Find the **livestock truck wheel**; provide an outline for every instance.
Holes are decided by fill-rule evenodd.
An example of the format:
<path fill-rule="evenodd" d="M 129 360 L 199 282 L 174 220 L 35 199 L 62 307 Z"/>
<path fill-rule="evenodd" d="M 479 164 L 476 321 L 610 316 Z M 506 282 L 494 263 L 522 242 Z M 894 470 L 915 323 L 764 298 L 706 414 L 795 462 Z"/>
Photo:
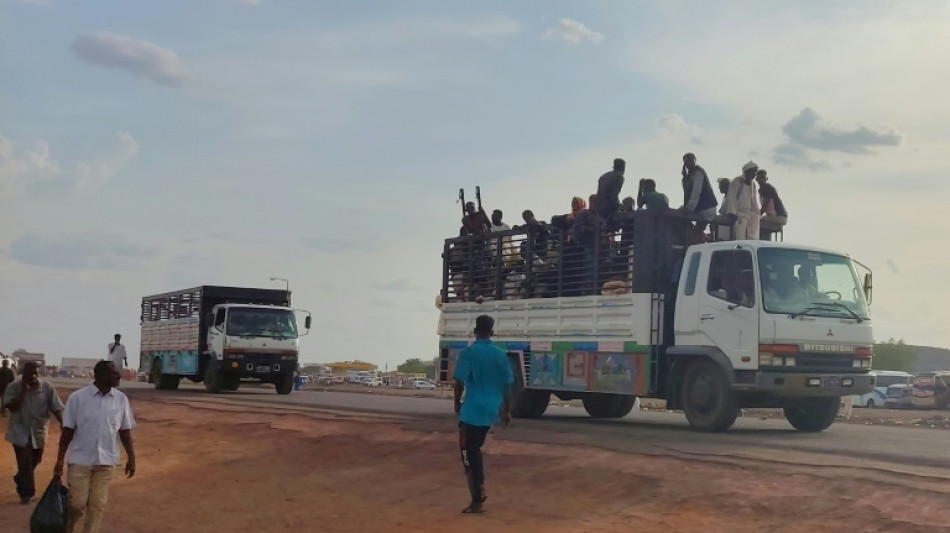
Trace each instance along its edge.
<path fill-rule="evenodd" d="M 152 382 L 157 390 L 177 390 L 180 382 L 180 377 L 173 375 L 165 375 L 162 371 L 162 363 L 160 359 L 155 359 L 152 364 L 149 374 Z"/>
<path fill-rule="evenodd" d="M 631 411 L 636 400 L 636 397 L 623 395 L 600 393 L 589 393 L 583 397 L 582 401 L 585 409 L 590 416 L 594 418 L 621 418 L 627 415 Z"/>
<path fill-rule="evenodd" d="M 547 409 L 550 399 L 550 392 L 527 389 L 521 389 L 515 396 L 513 400 L 512 411 L 512 417 L 526 419 L 541 417 Z"/>
<path fill-rule="evenodd" d="M 204 376 L 204 386 L 206 391 L 210 393 L 217 394 L 223 390 L 223 377 L 218 370 L 216 361 L 212 360 L 208 360 L 206 366 Z"/>
<path fill-rule="evenodd" d="M 278 394 L 285 395 L 292 393 L 294 382 L 294 377 L 293 373 L 287 373 L 280 376 L 275 384 L 276 390 Z"/>
<path fill-rule="evenodd" d="M 830 427 L 835 420 L 840 406 L 840 397 L 823 397 L 821 398 L 805 398 L 797 400 L 784 408 L 784 413 L 789 423 L 798 430 L 808 432 L 820 432 Z"/>
<path fill-rule="evenodd" d="M 727 430 L 734 424 L 739 412 L 739 408 L 730 388 L 728 381 L 723 371 L 710 360 L 700 360 L 690 365 L 686 370 L 683 382 L 681 403 L 690 427 L 697 430 L 712 432 L 719 432 Z"/>

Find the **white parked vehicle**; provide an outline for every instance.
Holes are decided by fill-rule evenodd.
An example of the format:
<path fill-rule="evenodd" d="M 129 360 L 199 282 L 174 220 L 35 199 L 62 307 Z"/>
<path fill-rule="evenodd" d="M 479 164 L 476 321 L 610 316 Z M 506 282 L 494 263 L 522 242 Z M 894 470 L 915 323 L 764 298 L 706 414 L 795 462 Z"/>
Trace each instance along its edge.
<path fill-rule="evenodd" d="M 436 388 L 436 386 L 430 382 L 421 380 L 416 381 L 412 382 L 411 387 L 414 389 L 422 389 L 431 390 Z"/>
<path fill-rule="evenodd" d="M 881 370 L 879 371 L 872 371 L 868 374 L 875 377 L 875 382 L 874 389 L 866 394 L 853 396 L 853 405 L 857 407 L 878 408 L 884 407 L 886 402 L 888 388 L 892 385 L 905 385 L 910 383 L 913 376 L 909 373 L 900 371 L 891 371 Z"/>
<path fill-rule="evenodd" d="M 368 377 L 363 380 L 363 385 L 373 387 L 383 386 L 383 380 L 379 377 Z"/>

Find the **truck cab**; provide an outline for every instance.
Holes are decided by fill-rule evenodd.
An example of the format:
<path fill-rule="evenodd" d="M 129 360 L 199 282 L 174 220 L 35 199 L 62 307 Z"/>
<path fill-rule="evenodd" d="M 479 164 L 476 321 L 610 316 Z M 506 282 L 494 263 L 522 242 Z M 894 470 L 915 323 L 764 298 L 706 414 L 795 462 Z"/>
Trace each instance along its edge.
<path fill-rule="evenodd" d="M 210 375 L 211 385 L 217 380 L 222 380 L 227 388 L 234 388 L 240 379 L 252 379 L 264 381 L 280 380 L 275 382 L 278 387 L 287 386 L 284 381 L 292 385 L 292 376 L 297 367 L 299 347 L 299 337 L 294 309 L 286 307 L 239 304 L 221 304 L 213 307 L 207 337 L 208 354 L 216 361 L 215 370 L 220 376 Z M 309 316 L 306 324 L 309 329 Z"/>
<path fill-rule="evenodd" d="M 676 295 L 673 344 L 666 350 L 672 367 L 690 365 L 700 356 L 714 364 L 729 384 L 732 400 L 722 402 L 724 411 L 717 414 L 714 398 L 700 394 L 684 395 L 678 403 L 702 425 L 714 427 L 724 424 L 732 407 L 784 407 L 787 415 L 801 405 L 821 420 L 800 421 L 792 414 L 789 421 L 797 427 L 825 426 L 837 411 L 838 397 L 872 391 L 874 378 L 869 374 L 873 339 L 865 290 L 850 257 L 834 252 L 765 241 L 736 241 L 695 245 L 687 251 Z M 686 372 L 673 373 L 673 386 L 694 389 L 700 384 L 694 380 L 715 379 L 713 374 L 703 375 L 695 372 L 687 378 Z M 717 422 L 716 414 L 725 417 Z"/>

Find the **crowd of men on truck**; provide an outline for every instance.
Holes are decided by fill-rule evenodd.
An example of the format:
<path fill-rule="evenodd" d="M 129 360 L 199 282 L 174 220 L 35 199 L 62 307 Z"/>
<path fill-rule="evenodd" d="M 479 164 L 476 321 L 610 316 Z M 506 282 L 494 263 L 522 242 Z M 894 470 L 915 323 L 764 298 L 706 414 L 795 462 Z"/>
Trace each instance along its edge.
<path fill-rule="evenodd" d="M 717 182 L 722 201 L 717 198 L 706 170 L 698 164 L 694 153 L 683 155 L 682 177 L 683 205 L 671 210 L 668 197 L 657 189 L 654 179 L 640 179 L 636 198 L 629 196 L 621 200 L 627 163 L 621 158 L 614 159 L 613 169 L 599 177 L 596 193 L 585 198 L 573 197 L 569 213 L 553 216 L 549 224 L 537 219 L 531 209 L 522 212 L 523 225 L 511 227 L 504 222 L 502 210 L 494 210 L 489 218 L 483 206 L 466 202 L 458 239 L 446 248 L 449 282 L 439 301 L 464 301 L 554 296 L 551 289 L 556 285 L 559 289 L 557 295 L 614 294 L 629 292 L 632 275 L 632 244 L 637 213 L 671 214 L 679 217 L 678 232 L 681 246 L 717 240 L 770 240 L 787 225 L 788 213 L 775 187 L 769 183 L 768 172 L 751 161 L 742 166 L 742 173 L 732 179 L 720 178 Z M 525 283 L 530 272 L 532 283 Z"/>

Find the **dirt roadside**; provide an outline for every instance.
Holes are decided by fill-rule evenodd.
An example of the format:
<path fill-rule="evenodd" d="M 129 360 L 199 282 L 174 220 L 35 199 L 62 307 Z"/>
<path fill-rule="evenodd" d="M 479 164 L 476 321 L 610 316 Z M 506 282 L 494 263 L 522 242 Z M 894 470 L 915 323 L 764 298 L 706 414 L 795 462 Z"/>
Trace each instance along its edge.
<path fill-rule="evenodd" d="M 103 532 L 436 531 L 471 532 L 498 531 L 535 531 L 558 532 L 601 531 L 687 532 L 950 531 L 950 511 L 946 506 L 950 484 L 897 485 L 841 474 L 813 476 L 765 462 L 734 465 L 620 453 L 584 446 L 537 443 L 540 431 L 515 428 L 497 432 L 486 445 L 489 500 L 485 516 L 460 516 L 467 497 L 452 423 L 448 420 L 425 421 L 308 409 L 261 407 L 251 414 L 246 407 L 202 400 L 137 400 L 133 405 L 140 425 L 135 430 L 139 472 L 133 480 L 119 479 L 113 483 Z M 12 451 L 5 445 L 0 451 L 0 531 L 25 532 L 32 507 L 17 504 L 12 483 Z M 46 459 L 37 472 L 42 485 L 49 479 L 59 431 L 53 428 Z"/>

